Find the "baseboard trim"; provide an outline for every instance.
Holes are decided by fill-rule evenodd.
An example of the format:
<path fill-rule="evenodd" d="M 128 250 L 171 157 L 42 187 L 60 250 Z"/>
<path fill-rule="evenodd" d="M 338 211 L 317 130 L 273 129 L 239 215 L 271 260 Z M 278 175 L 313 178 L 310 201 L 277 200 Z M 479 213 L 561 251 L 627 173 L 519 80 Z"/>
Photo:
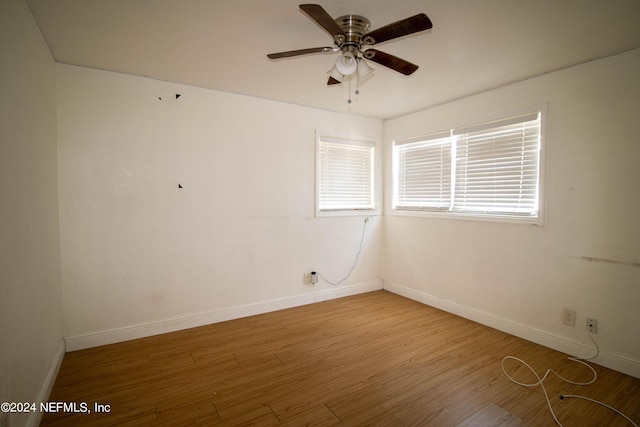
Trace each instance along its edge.
<path fill-rule="evenodd" d="M 45 379 L 35 402 L 39 409 L 40 403 L 48 401 L 51 392 L 63 360 L 66 349 L 65 340 L 61 339 L 59 346 L 45 378 Z M 39 411 L 32 411 L 26 421 L 26 426 L 39 426 L 43 415 L 43 413 Z"/>
<path fill-rule="evenodd" d="M 73 351 L 166 333 L 250 316 L 314 303 L 383 289 L 383 280 L 378 280 L 371 282 L 348 286 L 340 286 L 311 293 L 228 308 L 200 314 L 150 323 L 115 329 L 77 336 L 65 337 L 66 351 Z"/>
<path fill-rule="evenodd" d="M 384 289 L 388 291 L 422 303 L 476 322 L 561 352 L 579 357 L 587 357 L 593 354 L 593 346 L 584 344 L 553 335 L 547 332 L 540 330 L 469 307 L 462 305 L 398 284 L 384 281 Z M 601 351 L 598 357 L 593 360 L 594 363 L 640 379 L 640 362 L 607 352 Z"/>

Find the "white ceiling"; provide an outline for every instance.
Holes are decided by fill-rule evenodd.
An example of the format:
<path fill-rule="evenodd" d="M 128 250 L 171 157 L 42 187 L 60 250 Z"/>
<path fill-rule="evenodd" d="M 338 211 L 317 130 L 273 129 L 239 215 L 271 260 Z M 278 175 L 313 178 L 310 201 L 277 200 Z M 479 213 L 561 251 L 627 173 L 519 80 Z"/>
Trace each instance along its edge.
<path fill-rule="evenodd" d="M 312 47 L 331 46 L 331 37 L 299 9 L 299 0 L 26 0 L 57 62 L 113 71 L 325 109 L 382 118 L 391 118 L 493 88 L 640 46 L 640 0 L 317 0 L 333 18 L 347 14 L 358 14 L 370 19 L 372 30 L 424 11 L 434 23 L 434 29 L 376 45 L 378 49 L 403 58 L 420 66 L 417 72 L 407 77 L 374 63 L 375 73 L 360 85 L 360 94 L 348 105 L 348 84 L 327 87 L 327 73 L 338 54 L 318 54 L 273 61 L 266 58 L 267 53 Z"/>

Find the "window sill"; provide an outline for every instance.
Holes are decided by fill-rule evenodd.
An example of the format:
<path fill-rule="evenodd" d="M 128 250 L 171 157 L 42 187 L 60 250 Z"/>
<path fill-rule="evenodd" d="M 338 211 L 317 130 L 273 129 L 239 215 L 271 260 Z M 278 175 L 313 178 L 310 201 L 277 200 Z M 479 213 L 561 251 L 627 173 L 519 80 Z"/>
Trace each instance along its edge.
<path fill-rule="evenodd" d="M 377 209 L 346 209 L 344 210 L 322 210 L 324 211 L 317 210 L 315 216 L 319 218 L 324 217 L 342 217 L 361 216 L 363 217 L 381 215 L 380 211 Z"/>
<path fill-rule="evenodd" d="M 392 216 L 419 217 L 432 219 L 455 220 L 461 220 L 487 222 L 525 225 L 544 226 L 541 215 L 535 218 L 531 217 L 493 214 L 479 214 L 471 213 L 449 212 L 442 212 L 421 210 L 401 209 L 391 209 L 390 214 Z"/>

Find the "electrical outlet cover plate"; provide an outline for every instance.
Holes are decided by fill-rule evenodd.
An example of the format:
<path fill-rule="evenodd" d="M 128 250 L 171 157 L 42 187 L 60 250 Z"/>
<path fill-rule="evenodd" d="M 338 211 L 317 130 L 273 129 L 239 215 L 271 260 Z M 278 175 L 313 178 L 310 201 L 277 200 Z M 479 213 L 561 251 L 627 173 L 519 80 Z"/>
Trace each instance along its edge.
<path fill-rule="evenodd" d="M 565 308 L 564 308 L 562 312 L 562 322 L 567 325 L 571 326 L 575 326 L 576 312 L 577 311 Z"/>
<path fill-rule="evenodd" d="M 310 273 L 305 273 L 303 277 L 303 284 L 307 284 L 308 285 L 312 284 L 312 277 Z"/>

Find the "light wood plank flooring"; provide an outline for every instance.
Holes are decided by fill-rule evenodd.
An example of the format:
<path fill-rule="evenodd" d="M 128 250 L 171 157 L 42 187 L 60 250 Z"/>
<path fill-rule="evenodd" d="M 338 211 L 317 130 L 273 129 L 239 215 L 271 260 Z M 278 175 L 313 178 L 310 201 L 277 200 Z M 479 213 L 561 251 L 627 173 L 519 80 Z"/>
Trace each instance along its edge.
<path fill-rule="evenodd" d="M 327 426 L 340 424 L 354 426 L 555 426 L 540 388 L 524 388 L 509 381 L 501 371 L 501 359 L 508 354 L 522 358 L 542 375 L 548 367 L 578 381 L 590 378 L 587 369 L 567 360 L 565 355 L 385 291 L 379 291 L 236 320 L 66 354 L 49 401 L 86 402 L 92 410 L 95 402 L 110 405 L 110 413 L 74 414 L 70 413 L 44 414 L 42 426 L 143 425 L 248 425 Z M 599 377 L 595 384 L 586 387 L 574 386 L 550 377 L 546 384 L 555 412 L 564 426 L 629 426 L 627 421 L 605 408 L 577 399 L 559 400 L 560 394 L 579 394 L 608 403 L 640 424 L 640 380 L 595 365 Z M 509 363 L 508 370 L 523 382 L 535 382 L 523 367 Z"/>

